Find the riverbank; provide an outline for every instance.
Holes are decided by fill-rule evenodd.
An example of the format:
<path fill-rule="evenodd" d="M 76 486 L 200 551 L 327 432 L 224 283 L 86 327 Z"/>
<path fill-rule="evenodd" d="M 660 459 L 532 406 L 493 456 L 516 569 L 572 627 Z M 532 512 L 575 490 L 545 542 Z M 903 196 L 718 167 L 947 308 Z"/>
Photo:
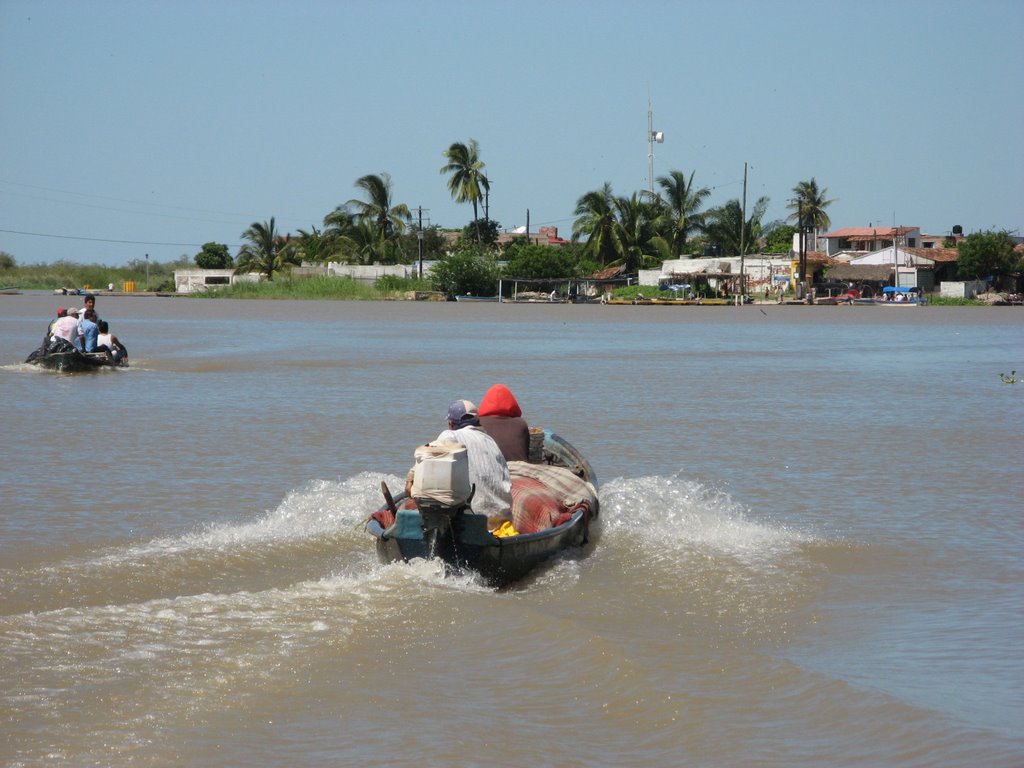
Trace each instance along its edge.
<path fill-rule="evenodd" d="M 0 296 L 25 294 L 48 295 L 65 298 L 70 304 L 77 297 L 90 293 L 104 298 L 143 297 L 215 299 L 382 301 L 446 301 L 444 293 L 432 290 L 426 281 L 383 279 L 372 284 L 346 278 L 312 278 L 296 280 L 285 278 L 257 283 L 243 282 L 189 294 L 180 294 L 170 290 L 127 291 L 119 290 L 60 288 L 51 290 L 34 288 L 24 289 L 11 285 L 0 288 Z M 663 306 L 736 306 L 735 298 L 707 298 L 689 301 L 677 299 L 670 293 L 644 291 L 642 286 L 613 291 L 611 299 L 601 303 L 616 305 Z M 990 292 L 973 299 L 929 296 L 926 306 L 1024 306 L 1024 296 Z M 781 303 L 776 299 L 751 298 L 745 304 L 756 306 L 809 306 L 807 302 L 787 297 Z M 504 303 L 523 303 L 546 304 L 546 301 L 514 301 L 506 298 Z M 577 303 L 599 303 L 595 300 Z M 840 302 L 839 306 L 851 306 Z"/>

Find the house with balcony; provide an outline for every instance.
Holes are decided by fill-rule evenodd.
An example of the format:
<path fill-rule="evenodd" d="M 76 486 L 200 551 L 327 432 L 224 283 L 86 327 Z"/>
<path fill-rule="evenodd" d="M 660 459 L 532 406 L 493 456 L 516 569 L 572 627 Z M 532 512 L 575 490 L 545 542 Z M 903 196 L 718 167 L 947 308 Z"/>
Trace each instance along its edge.
<path fill-rule="evenodd" d="M 843 257 L 848 254 L 850 258 L 859 255 L 874 252 L 895 246 L 913 249 L 922 247 L 922 233 L 918 227 L 902 227 L 871 226 L 867 227 L 848 227 L 835 230 L 819 236 L 817 246 L 827 257 L 848 260 Z"/>

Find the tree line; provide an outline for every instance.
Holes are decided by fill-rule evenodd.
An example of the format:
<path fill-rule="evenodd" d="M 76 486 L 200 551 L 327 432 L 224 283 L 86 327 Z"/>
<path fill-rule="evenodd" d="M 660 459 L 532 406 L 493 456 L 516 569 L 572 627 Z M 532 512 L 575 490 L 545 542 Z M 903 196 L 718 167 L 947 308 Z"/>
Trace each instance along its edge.
<path fill-rule="evenodd" d="M 531 250 L 526 236 L 500 254 L 529 272 L 520 277 L 544 277 L 555 265 L 568 278 L 588 269 L 619 265 L 625 274 L 685 255 L 734 255 L 766 247 L 788 253 L 794 230 L 829 227 L 827 208 L 832 202 L 813 178 L 794 187 L 792 226 L 763 220 L 770 200 L 761 196 L 747 211 L 739 199 L 705 210 L 711 189 L 695 184 L 694 175 L 675 170 L 657 179 L 660 191 L 615 195 L 609 182 L 577 199 L 571 248 L 545 249 L 546 260 Z M 442 153 L 445 161 L 439 172 L 447 177 L 447 188 L 455 201 L 472 205 L 472 219 L 453 244 L 438 227 L 416 227 L 411 207 L 393 200 L 391 176 L 385 172 L 362 176 L 353 184 L 362 194 L 336 207 L 323 218 L 322 225 L 283 234 L 274 219 L 252 223 L 241 235 L 243 244 L 234 260 L 223 245 L 208 242 L 196 257 L 198 266 L 259 273 L 268 278 L 289 265 L 343 261 L 361 264 L 413 263 L 417 258 L 443 259 L 461 255 L 466 262 L 499 256 L 496 247 L 500 225 L 490 218 L 487 201 L 491 185 L 476 139 L 453 143 Z M 565 251 L 570 258 L 553 256 L 553 250 Z"/>
<path fill-rule="evenodd" d="M 490 218 L 488 201 L 490 182 L 477 140 L 452 143 L 442 154 L 445 162 L 438 171 L 447 177 L 447 188 L 455 201 L 472 205 L 472 219 L 454 240 L 436 226 L 421 227 L 407 204 L 394 202 L 391 176 L 385 172 L 362 176 L 353 184 L 360 193 L 327 214 L 319 225 L 282 234 L 274 218 L 251 224 L 241 235 L 243 244 L 233 259 L 227 245 L 210 242 L 193 258 L 198 267 L 260 273 L 268 279 L 290 265 L 339 261 L 361 264 L 410 264 L 421 258 L 437 261 L 448 293 L 453 283 L 484 282 L 497 273 L 497 256 L 507 261 L 506 275 L 528 278 L 580 277 L 614 265 L 629 275 L 642 268 L 656 268 L 662 261 L 688 256 L 735 256 L 753 252 L 786 254 L 793 250 L 794 235 L 798 235 L 798 253 L 803 257 L 809 237 L 832 226 L 827 210 L 836 200 L 813 178 L 796 183 L 787 202 L 788 216 L 784 221 L 764 221 L 770 198 L 762 196 L 747 207 L 746 200 L 734 199 L 715 207 L 706 208 L 712 190 L 695 182 L 695 172 L 676 170 L 657 178 L 657 190 L 615 194 L 609 182 L 580 196 L 575 205 L 571 245 L 554 247 L 532 245 L 527 236 L 515 238 L 499 252 L 497 245 L 501 225 Z M 1021 270 L 1021 260 L 1008 233 L 982 233 L 988 236 L 961 243 L 960 275 L 970 278 Z"/>

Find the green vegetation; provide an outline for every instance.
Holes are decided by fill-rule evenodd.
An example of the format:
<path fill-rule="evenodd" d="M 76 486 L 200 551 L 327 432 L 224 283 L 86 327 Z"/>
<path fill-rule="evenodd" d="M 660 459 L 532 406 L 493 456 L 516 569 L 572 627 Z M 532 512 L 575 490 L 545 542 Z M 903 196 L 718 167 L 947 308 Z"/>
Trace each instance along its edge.
<path fill-rule="evenodd" d="M 771 254 L 786 255 L 792 250 L 793 236 L 797 231 L 796 227 L 789 225 L 781 225 L 774 228 L 767 236 L 761 250 L 765 253 Z"/>
<path fill-rule="evenodd" d="M 350 278 L 330 277 L 318 277 L 294 279 L 290 277 L 282 277 L 273 281 L 249 282 L 238 282 L 232 285 L 192 294 L 195 298 L 278 299 L 323 300 L 374 300 L 403 298 L 408 291 L 427 291 L 431 290 L 429 282 L 391 277 L 381 277 L 373 286 Z"/>
<path fill-rule="evenodd" d="M 247 242 L 241 246 L 237 260 L 236 273 L 255 272 L 265 276 L 268 281 L 272 281 L 274 272 L 284 269 L 285 265 L 290 263 L 294 264 L 294 252 L 284 248 L 284 242 L 275 229 L 275 220 L 273 216 L 268 222 L 253 222 L 242 236 Z"/>
<path fill-rule="evenodd" d="M 442 153 L 448 162 L 440 169 L 440 174 L 449 174 L 447 185 L 453 199 L 459 202 L 471 202 L 473 209 L 473 223 L 478 243 L 483 242 L 479 226 L 478 207 L 481 199 L 485 199 L 490 185 L 489 179 L 483 172 L 485 165 L 479 156 L 479 146 L 476 140 L 471 138 L 468 145 L 460 142 L 453 143 Z"/>
<path fill-rule="evenodd" d="M 63 288 L 74 289 L 85 288 L 104 290 L 112 283 L 115 290 L 120 291 L 126 282 L 135 284 L 135 291 L 174 291 L 173 270 L 195 268 L 188 256 L 182 256 L 178 261 L 167 263 L 150 262 L 136 258 L 123 267 L 110 267 L 96 264 L 82 265 L 64 261 L 47 264 L 39 264 L 19 266 L 15 263 L 8 267 L 0 262 L 0 285 L 17 287 L 24 290 L 55 290 Z"/>
<path fill-rule="evenodd" d="M 936 295 L 928 297 L 928 304 L 934 306 L 988 306 L 986 302 L 960 297 L 945 297 Z"/>
<path fill-rule="evenodd" d="M 195 262 L 198 267 L 204 269 L 226 269 L 233 268 L 234 264 L 227 245 L 214 242 L 207 242 L 202 246 L 202 250 L 194 258 Z"/>
<path fill-rule="evenodd" d="M 432 282 L 435 290 L 442 292 L 449 298 L 462 294 L 485 296 L 495 296 L 500 269 L 489 250 L 482 246 L 470 246 L 462 249 L 444 258 L 434 265 L 432 272 Z"/>
<path fill-rule="evenodd" d="M 958 275 L 966 279 L 985 279 L 989 276 L 1002 275 L 1024 271 L 1024 256 L 1015 251 L 1013 238 L 1006 232 L 982 232 L 969 235 L 959 244 Z"/>
<path fill-rule="evenodd" d="M 582 276 L 579 263 L 570 249 L 531 244 L 513 243 L 506 251 L 506 263 L 504 274 L 513 277 L 536 279 L 553 279 Z"/>

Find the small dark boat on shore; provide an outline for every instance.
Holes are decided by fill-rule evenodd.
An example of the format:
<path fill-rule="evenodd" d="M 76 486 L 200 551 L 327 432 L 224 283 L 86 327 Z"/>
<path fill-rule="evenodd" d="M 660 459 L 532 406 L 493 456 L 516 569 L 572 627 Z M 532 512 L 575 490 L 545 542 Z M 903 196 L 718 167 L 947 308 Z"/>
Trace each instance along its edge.
<path fill-rule="evenodd" d="M 392 498 L 384 483 L 385 505 L 372 514 L 365 528 L 375 539 L 378 558 L 385 563 L 416 559 L 441 560 L 449 571 L 478 573 L 488 585 L 500 588 L 522 578 L 539 565 L 567 549 L 588 544 L 591 521 L 598 515 L 597 478 L 589 464 L 571 444 L 548 430 L 534 430 L 540 440 L 530 462 L 508 462 L 512 483 L 514 535 L 500 536 L 488 531 L 486 516 L 472 513 L 471 498 L 448 505 L 424 498 L 410 499 L 403 493 Z"/>
<path fill-rule="evenodd" d="M 100 368 L 128 366 L 128 357 L 126 348 L 121 344 L 118 352 L 112 353 L 105 351 L 88 353 L 80 351 L 64 338 L 53 337 L 46 344 L 35 350 L 26 358 L 25 363 L 35 365 L 50 370 L 68 373 L 94 371 Z"/>

